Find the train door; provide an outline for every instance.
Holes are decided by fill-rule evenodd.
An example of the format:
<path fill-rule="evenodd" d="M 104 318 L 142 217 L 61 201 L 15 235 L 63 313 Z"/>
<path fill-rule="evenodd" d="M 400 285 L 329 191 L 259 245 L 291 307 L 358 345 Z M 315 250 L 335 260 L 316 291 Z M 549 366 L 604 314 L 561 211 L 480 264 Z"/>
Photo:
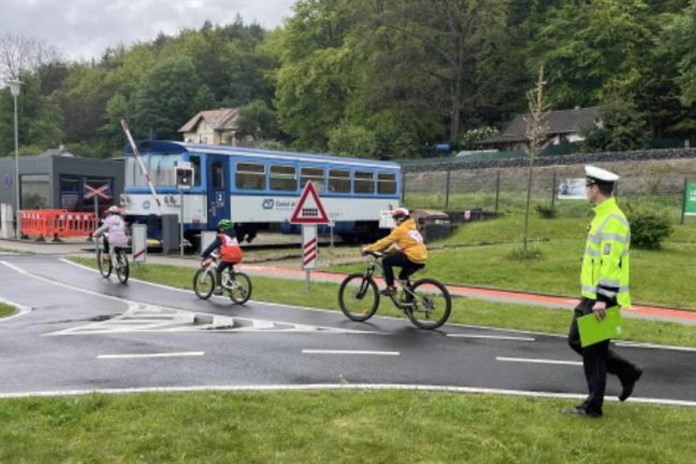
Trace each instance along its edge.
<path fill-rule="evenodd" d="M 230 217 L 229 193 L 230 189 L 229 162 L 229 157 L 225 156 L 212 155 L 208 155 L 206 160 L 207 184 L 208 224 L 207 226 L 208 230 L 215 230 L 219 220 Z"/>

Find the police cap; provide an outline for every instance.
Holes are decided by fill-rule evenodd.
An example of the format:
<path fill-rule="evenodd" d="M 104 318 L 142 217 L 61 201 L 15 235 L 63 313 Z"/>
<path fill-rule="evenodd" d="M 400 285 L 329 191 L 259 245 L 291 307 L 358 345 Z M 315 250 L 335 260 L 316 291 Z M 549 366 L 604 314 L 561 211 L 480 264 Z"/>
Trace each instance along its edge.
<path fill-rule="evenodd" d="M 616 182 L 619 178 L 617 174 L 601 168 L 595 167 L 597 166 L 585 165 L 586 183 L 587 185 L 600 184 L 612 184 Z"/>

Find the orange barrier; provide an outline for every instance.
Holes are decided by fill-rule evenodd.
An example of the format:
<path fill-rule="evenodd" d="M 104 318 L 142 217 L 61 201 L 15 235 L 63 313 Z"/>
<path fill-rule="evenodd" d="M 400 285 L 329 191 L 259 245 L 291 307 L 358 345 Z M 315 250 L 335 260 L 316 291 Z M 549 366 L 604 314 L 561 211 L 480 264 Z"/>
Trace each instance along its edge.
<path fill-rule="evenodd" d="M 37 241 L 44 241 L 46 237 L 53 237 L 53 241 L 60 241 L 60 237 L 70 237 L 89 236 L 97 227 L 97 219 L 93 213 L 88 213 L 70 212 L 66 210 L 46 210 L 25 210 L 19 211 L 21 232 L 25 236 L 30 236 L 37 237 Z"/>

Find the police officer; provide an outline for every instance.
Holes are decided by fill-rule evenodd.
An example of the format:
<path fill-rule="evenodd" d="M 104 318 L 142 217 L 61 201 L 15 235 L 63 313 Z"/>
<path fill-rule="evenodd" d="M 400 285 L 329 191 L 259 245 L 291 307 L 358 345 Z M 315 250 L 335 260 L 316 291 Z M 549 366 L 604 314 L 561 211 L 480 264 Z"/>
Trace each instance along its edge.
<path fill-rule="evenodd" d="M 593 313 L 600 319 L 604 319 L 606 307 L 629 307 L 631 303 L 629 291 L 629 263 L 630 229 L 628 221 L 612 196 L 614 187 L 619 176 L 609 171 L 593 166 L 586 166 L 586 195 L 593 208 L 595 216 L 590 225 L 582 263 L 581 278 L 582 298 L 575 310 L 569 333 L 568 341 L 571 348 L 582 356 L 584 372 L 589 391 L 587 398 L 581 405 L 563 412 L 590 417 L 601 417 L 604 399 L 607 373 L 617 375 L 622 385 L 622 391 L 618 398 L 624 402 L 632 393 L 635 385 L 642 373 L 642 369 L 623 358 L 609 348 L 609 340 L 581 348 L 577 320 L 581 316 Z"/>

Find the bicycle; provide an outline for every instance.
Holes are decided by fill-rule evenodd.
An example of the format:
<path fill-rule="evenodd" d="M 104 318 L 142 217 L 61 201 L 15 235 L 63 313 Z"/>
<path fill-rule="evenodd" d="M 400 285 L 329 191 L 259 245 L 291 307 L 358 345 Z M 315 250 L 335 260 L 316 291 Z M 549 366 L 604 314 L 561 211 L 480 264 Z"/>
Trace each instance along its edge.
<path fill-rule="evenodd" d="M 252 291 L 252 282 L 248 275 L 242 272 L 237 271 L 232 268 L 226 268 L 221 275 L 221 285 L 224 293 L 226 292 L 233 302 L 240 305 L 246 303 L 250 298 Z M 206 300 L 212 295 L 216 287 L 216 269 L 219 264 L 219 256 L 215 253 L 201 263 L 201 267 L 195 273 L 193 279 L 193 288 L 196 295 L 200 298 Z"/>
<path fill-rule="evenodd" d="M 96 255 L 97 263 L 100 274 L 105 278 L 109 278 L 113 270 L 115 270 L 118 279 L 121 283 L 125 284 L 128 280 L 130 272 L 129 263 L 125 249 L 121 247 L 113 247 L 109 246 L 109 251 L 105 252 L 101 246 L 97 250 Z"/>
<path fill-rule="evenodd" d="M 408 280 L 397 280 L 400 288 L 389 296 L 395 306 L 404 312 L 410 321 L 419 328 L 432 330 L 442 326 L 449 318 L 451 311 L 451 297 L 446 287 L 437 280 L 430 278 L 422 278 L 412 283 Z M 366 271 L 362 273 L 354 273 L 347 276 L 340 285 L 338 296 L 341 310 L 349 319 L 359 322 L 365 322 L 376 313 L 380 302 L 380 292 L 373 276 L 377 267 L 383 272 L 381 260 L 385 253 L 367 252 L 364 254 L 372 258 L 367 267 Z"/>

